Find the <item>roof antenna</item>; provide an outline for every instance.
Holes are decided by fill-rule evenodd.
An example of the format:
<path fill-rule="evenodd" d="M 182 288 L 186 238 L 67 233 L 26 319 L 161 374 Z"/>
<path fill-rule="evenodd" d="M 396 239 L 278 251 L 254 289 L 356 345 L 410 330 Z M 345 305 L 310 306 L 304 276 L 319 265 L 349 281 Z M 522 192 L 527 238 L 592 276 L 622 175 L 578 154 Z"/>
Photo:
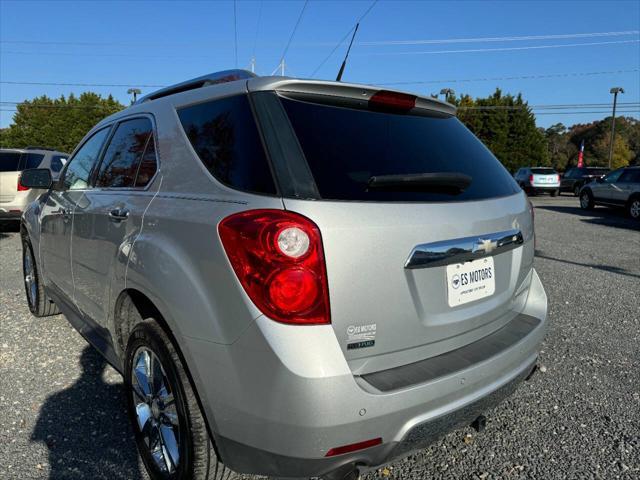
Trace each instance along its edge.
<path fill-rule="evenodd" d="M 345 68 L 349 53 L 359 27 L 359 23 L 357 23 L 354 31 L 347 51 L 336 79 L 337 82 L 340 82 Z"/>

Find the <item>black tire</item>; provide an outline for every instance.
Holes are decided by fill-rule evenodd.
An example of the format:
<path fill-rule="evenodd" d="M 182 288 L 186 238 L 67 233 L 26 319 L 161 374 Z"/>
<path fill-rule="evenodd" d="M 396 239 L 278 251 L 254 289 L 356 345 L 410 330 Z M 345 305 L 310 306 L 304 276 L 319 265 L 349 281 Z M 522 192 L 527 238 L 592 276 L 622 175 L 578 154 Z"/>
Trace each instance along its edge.
<path fill-rule="evenodd" d="M 640 195 L 634 195 L 628 200 L 626 207 L 626 211 L 629 217 L 635 220 L 640 220 Z"/>
<path fill-rule="evenodd" d="M 185 368 L 179 355 L 169 337 L 154 319 L 146 319 L 135 326 L 130 335 L 125 354 L 125 391 L 127 408 L 135 436 L 137 446 L 151 480 L 176 480 L 233 480 L 238 476 L 226 467 L 218 458 L 213 444 L 209 436 L 206 424 Z M 163 471 L 152 455 L 139 425 L 136 405 L 142 403 L 134 392 L 133 379 L 133 364 L 140 352 L 144 355 L 150 351 L 161 364 L 162 378 L 168 391 L 173 395 L 173 405 L 171 416 L 177 417 L 179 427 L 172 430 L 174 436 L 177 430 L 177 446 L 174 450 L 178 451 L 177 467 L 174 466 L 173 471 Z M 157 417 L 153 412 L 147 421 L 161 425 L 171 425 L 163 415 L 168 409 L 158 407 L 157 399 L 154 408 L 149 408 L 149 412 L 161 410 Z M 163 444 L 167 444 L 166 434 L 156 436 Z M 169 465 L 164 459 L 162 465 Z M 161 398 L 159 394 L 150 396 Z M 151 444 L 151 433 L 148 440 Z"/>
<path fill-rule="evenodd" d="M 23 253 L 22 257 L 23 261 L 23 278 L 27 302 L 30 312 L 37 317 L 44 317 L 59 314 L 60 312 L 56 304 L 48 297 L 40 280 L 37 264 L 30 241 L 24 236 L 22 240 Z"/>
<path fill-rule="evenodd" d="M 580 198 L 580 205 L 582 209 L 589 210 L 593 209 L 595 205 L 592 193 L 589 189 L 585 189 L 581 191 Z"/>
<path fill-rule="evenodd" d="M 581 185 L 577 183 L 576 183 L 573 188 L 573 193 L 575 197 L 578 197 L 580 194 Z"/>
<path fill-rule="evenodd" d="M 551 191 L 550 194 L 552 197 L 556 197 L 559 193 L 559 190 L 556 189 L 556 190 Z"/>

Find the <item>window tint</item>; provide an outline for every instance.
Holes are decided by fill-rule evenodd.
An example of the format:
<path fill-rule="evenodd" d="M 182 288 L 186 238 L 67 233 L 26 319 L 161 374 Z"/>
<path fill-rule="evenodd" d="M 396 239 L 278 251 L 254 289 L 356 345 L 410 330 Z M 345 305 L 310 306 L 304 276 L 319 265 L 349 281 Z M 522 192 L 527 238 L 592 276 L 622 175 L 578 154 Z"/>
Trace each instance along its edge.
<path fill-rule="evenodd" d="M 629 170 L 624 171 L 618 180 L 618 182 L 623 183 L 640 183 L 640 169 L 636 169 L 636 170 L 629 169 Z"/>
<path fill-rule="evenodd" d="M 23 154 L 24 160 L 24 169 L 38 168 L 44 158 L 44 154 L 28 153 Z"/>
<path fill-rule="evenodd" d="M 623 169 L 619 169 L 614 171 L 613 171 L 608 174 L 604 177 L 604 181 L 607 183 L 612 183 L 617 182 L 619 178 L 623 172 Z"/>
<path fill-rule="evenodd" d="M 86 142 L 69 162 L 67 169 L 66 167 L 63 183 L 63 188 L 69 190 L 86 189 L 89 185 L 89 179 L 92 171 L 96 163 L 102 146 L 110 129 L 111 128 L 104 128 L 96 133 Z"/>
<path fill-rule="evenodd" d="M 0 152 L 0 172 L 18 171 L 20 160 L 21 154 L 16 152 Z"/>
<path fill-rule="evenodd" d="M 247 97 L 239 95 L 180 109 L 178 114 L 186 135 L 200 159 L 212 175 L 221 182 L 235 189 L 267 194 L 276 194 L 276 189 Z"/>
<path fill-rule="evenodd" d="M 281 98 L 283 104 L 297 135 L 321 196 L 326 199 L 376 201 L 442 201 L 483 199 L 514 194 L 520 190 L 509 173 L 480 141 L 454 117 L 429 117 L 393 114 L 328 106 Z M 368 181 L 372 176 L 385 175 L 431 173 L 436 172 L 458 172 L 472 177 L 471 185 L 459 195 L 452 196 L 441 193 L 421 191 L 385 191 L 368 189 Z"/>
<path fill-rule="evenodd" d="M 155 144 L 152 134 L 151 134 L 144 153 L 138 168 L 135 184 L 135 187 L 145 187 L 151 180 L 155 174 L 157 167 Z"/>
<path fill-rule="evenodd" d="M 534 174 L 538 174 L 547 175 L 554 174 L 556 173 L 554 169 L 548 168 L 532 168 L 531 171 Z"/>
<path fill-rule="evenodd" d="M 146 118 L 137 118 L 120 123 L 112 137 L 103 157 L 96 183 L 96 187 L 113 187 L 130 188 L 134 186 L 137 172 L 148 141 L 152 133 L 152 125 L 150 120 Z"/>
<path fill-rule="evenodd" d="M 53 172 L 59 172 L 63 167 L 67 160 L 67 156 L 53 155 L 51 159 L 51 163 L 50 168 Z"/>

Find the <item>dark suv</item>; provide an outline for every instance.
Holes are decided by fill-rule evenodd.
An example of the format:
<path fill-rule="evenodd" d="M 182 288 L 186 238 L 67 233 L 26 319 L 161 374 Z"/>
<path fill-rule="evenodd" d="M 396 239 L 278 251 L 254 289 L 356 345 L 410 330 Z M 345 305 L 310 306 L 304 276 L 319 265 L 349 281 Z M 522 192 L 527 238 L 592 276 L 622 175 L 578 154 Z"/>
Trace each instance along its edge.
<path fill-rule="evenodd" d="M 561 179 L 560 192 L 573 192 L 574 196 L 578 196 L 581 188 L 588 183 L 607 174 L 610 170 L 605 167 L 574 167 L 567 170 Z"/>

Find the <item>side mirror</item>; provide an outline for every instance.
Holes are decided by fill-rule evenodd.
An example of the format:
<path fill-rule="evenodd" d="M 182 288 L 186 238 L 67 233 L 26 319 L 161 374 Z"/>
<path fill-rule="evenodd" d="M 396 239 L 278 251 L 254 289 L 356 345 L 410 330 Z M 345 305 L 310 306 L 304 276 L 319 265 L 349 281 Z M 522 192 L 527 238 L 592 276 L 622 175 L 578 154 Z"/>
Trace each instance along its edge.
<path fill-rule="evenodd" d="M 23 171 L 20 176 L 20 183 L 23 187 L 38 189 L 49 189 L 52 184 L 52 177 L 49 169 L 27 169 Z"/>

